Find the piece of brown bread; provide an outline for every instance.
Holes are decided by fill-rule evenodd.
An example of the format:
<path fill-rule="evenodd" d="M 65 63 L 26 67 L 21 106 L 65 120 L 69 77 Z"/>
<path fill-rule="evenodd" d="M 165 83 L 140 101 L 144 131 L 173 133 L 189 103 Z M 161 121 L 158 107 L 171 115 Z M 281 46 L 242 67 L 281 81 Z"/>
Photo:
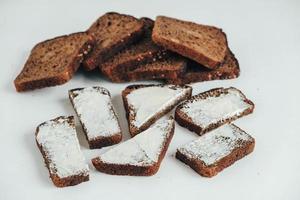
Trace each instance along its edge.
<path fill-rule="evenodd" d="M 79 33 L 75 33 L 58 37 L 38 43 L 31 51 L 30 55 L 23 68 L 19 75 L 18 75 L 14 81 L 15 87 L 18 92 L 53 86 L 62 84 L 70 80 L 84 58 L 91 50 L 94 42 L 92 37 L 83 32 Z"/>
<path fill-rule="evenodd" d="M 214 69 L 221 65 L 224 61 L 225 56 L 227 51 L 227 41 L 225 33 L 221 29 L 211 26 L 197 24 L 192 22 L 184 21 L 176 19 L 163 16 L 157 16 L 153 30 L 152 37 L 153 41 L 162 46 L 168 49 L 178 53 L 195 61 L 210 69 Z"/>
<path fill-rule="evenodd" d="M 180 80 L 184 73 L 186 69 L 186 66 L 187 62 L 184 58 L 176 56 L 169 56 L 171 57 L 164 58 L 160 60 L 153 62 L 141 65 L 136 69 L 131 71 L 127 72 L 128 81 L 150 80 L 160 79 L 161 80 Z"/>
<path fill-rule="evenodd" d="M 181 74 L 182 75 L 174 79 L 172 78 L 166 79 L 166 82 L 170 84 L 181 84 L 179 85 L 185 84 L 214 80 L 220 80 L 237 78 L 239 76 L 240 72 L 239 64 L 233 53 L 229 50 L 222 65 L 216 69 L 211 70 L 206 68 L 202 66 L 200 66 L 200 64 L 190 60 L 188 62 L 186 72 Z"/>
<path fill-rule="evenodd" d="M 239 90 L 230 86 L 229 88 L 220 88 L 212 89 L 208 91 L 193 96 L 189 99 L 185 101 L 176 108 L 175 113 L 175 119 L 179 125 L 185 127 L 199 135 L 203 135 L 203 134 L 220 126 L 224 124 L 232 121 L 249 114 L 253 112 L 254 108 L 253 102 L 246 98 L 246 96 Z"/>
<path fill-rule="evenodd" d="M 131 71 L 137 68 L 146 63 L 158 60 L 164 57 L 167 52 L 164 48 L 158 46 L 151 40 L 152 31 L 154 23 L 152 19 L 146 18 L 141 18 L 140 20 L 143 24 L 144 33 L 142 39 L 132 45 L 129 46 L 112 57 L 102 64 L 101 63 L 101 67 L 102 73 L 112 81 L 115 82 L 123 82 L 128 81 L 127 72 Z"/>
<path fill-rule="evenodd" d="M 169 118 L 165 117 L 159 120 L 148 129 L 136 136 L 114 147 L 96 158 L 92 159 L 92 162 L 96 169 L 101 172 L 114 175 L 146 176 L 150 176 L 155 174 L 159 169 L 161 163 L 165 155 L 172 138 L 174 134 L 174 121 L 172 117 Z"/>
<path fill-rule="evenodd" d="M 187 144 L 177 149 L 176 158 L 188 165 L 193 169 L 199 174 L 206 177 L 211 177 L 217 175 L 221 171 L 231 165 L 238 160 L 249 154 L 254 150 L 255 142 L 254 138 L 253 138 L 244 131 L 232 124 L 226 124 L 210 132 Z"/>
<path fill-rule="evenodd" d="M 143 30 L 143 23 L 137 19 L 132 16 L 111 12 L 109 12 L 97 19 L 87 31 L 91 35 L 96 38 L 96 43 L 94 49 L 84 61 L 83 63 L 86 70 L 92 70 L 100 65 L 101 66 L 105 61 L 113 56 L 118 52 L 137 40 L 142 36 Z"/>
<path fill-rule="evenodd" d="M 61 116 L 43 123 L 38 126 L 35 134 L 36 142 L 43 156 L 46 166 L 48 169 L 51 178 L 54 184 L 58 187 L 63 187 L 76 185 L 82 182 L 89 180 L 89 169 L 87 164 L 86 164 L 84 156 L 80 149 L 79 142 L 76 134 L 74 117 L 72 116 L 67 117 Z"/>
<path fill-rule="evenodd" d="M 167 85 L 157 84 L 150 84 L 146 85 L 131 85 L 125 88 L 122 93 L 122 96 L 125 109 L 130 133 L 132 137 L 141 132 L 145 130 L 149 127 L 156 121 L 164 115 L 173 109 L 177 104 L 186 99 L 190 98 L 192 92 L 192 88 L 188 86 Z"/>
<path fill-rule="evenodd" d="M 77 114 L 88 142 L 91 149 L 100 148 L 111 145 L 119 143 L 121 141 L 122 137 L 120 126 L 112 104 L 111 98 L 110 94 L 108 90 L 102 87 L 98 87 L 94 86 L 96 87 L 77 88 L 69 91 L 69 97 L 74 109 Z"/>

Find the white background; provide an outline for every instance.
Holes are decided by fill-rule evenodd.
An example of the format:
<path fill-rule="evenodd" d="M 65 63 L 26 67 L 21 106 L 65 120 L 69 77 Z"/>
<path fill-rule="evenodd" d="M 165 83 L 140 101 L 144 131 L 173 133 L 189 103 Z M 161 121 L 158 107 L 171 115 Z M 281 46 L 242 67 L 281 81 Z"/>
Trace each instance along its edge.
<path fill-rule="evenodd" d="M 266 199 L 279 200 L 286 199 L 293 200 L 300 199 L 300 120 L 299 116 L 300 110 L 299 80 L 300 66 L 300 1 L 218 1 L 141 1 L 102 1 L 98 0 L 80 1 L 20 1 L 0 0 L 0 137 L 0 199 L 57 199 L 167 199 Z M 227 34 L 230 47 L 239 59 L 242 75 L 236 80 L 216 81 L 194 84 L 194 94 L 216 87 L 234 86 L 242 90 L 256 105 L 254 113 L 234 122 L 257 139 L 254 153 L 241 160 L 211 179 L 201 177 L 192 170 L 174 158 L 174 154 L 177 147 L 197 137 L 196 135 L 177 125 L 174 138 L 158 173 L 151 177 L 112 176 L 95 171 L 89 160 L 107 149 L 93 150 L 88 149 L 79 126 L 77 127 L 83 151 L 91 168 L 90 181 L 76 186 L 61 189 L 55 187 L 50 180 L 41 155 L 35 143 L 34 134 L 36 126 L 42 122 L 60 115 L 75 115 L 67 96 L 69 88 L 97 85 L 104 86 L 111 91 L 114 103 L 121 122 L 125 140 L 129 137 L 123 106 L 120 94 L 127 84 L 113 84 L 101 77 L 98 72 L 90 73 L 78 72 L 75 77 L 65 85 L 23 93 L 17 93 L 12 82 L 21 69 L 32 47 L 39 42 L 59 35 L 86 30 L 97 17 L 109 11 L 115 11 L 134 15 L 138 17 L 146 16 L 152 18 L 160 14 L 222 27 Z"/>

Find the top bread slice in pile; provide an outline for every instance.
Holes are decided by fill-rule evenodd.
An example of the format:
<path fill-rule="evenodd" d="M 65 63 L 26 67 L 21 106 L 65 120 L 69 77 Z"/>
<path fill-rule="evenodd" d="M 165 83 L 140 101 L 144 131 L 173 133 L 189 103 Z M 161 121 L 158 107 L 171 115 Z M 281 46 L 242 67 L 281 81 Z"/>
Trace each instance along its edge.
<path fill-rule="evenodd" d="M 226 36 L 221 29 L 212 26 L 202 25 L 190 22 L 167 17 L 163 16 L 158 16 L 156 19 L 153 31 L 152 36 L 153 41 L 162 46 L 168 49 L 178 53 L 195 61 L 210 69 L 214 69 L 223 63 L 227 50 L 227 41 Z"/>
<path fill-rule="evenodd" d="M 17 91 L 23 91 L 46 87 L 51 86 L 59 85 L 64 83 L 71 79 L 73 75 L 86 55 L 87 55 L 92 48 L 93 41 L 92 37 L 85 33 L 82 32 L 58 37 L 39 43 L 31 50 L 31 53 L 24 67 L 20 73 L 16 78 L 14 82 Z"/>
<path fill-rule="evenodd" d="M 101 69 L 104 75 L 114 82 L 121 82 L 128 81 L 127 73 L 138 68 L 142 67 L 142 65 L 146 63 L 153 62 L 164 57 L 166 53 L 166 49 L 163 48 L 155 44 L 151 39 L 152 31 L 154 25 L 154 21 L 148 18 L 141 18 L 140 20 L 143 24 L 144 33 L 142 39 L 132 45 L 129 46 L 112 57 L 102 64 L 101 65 Z"/>
<path fill-rule="evenodd" d="M 110 12 L 102 16 L 95 22 L 92 25 L 87 31 L 91 36 L 95 37 L 96 43 L 94 49 L 88 57 L 83 63 L 86 70 L 92 70 L 99 66 L 101 66 L 106 60 L 110 58 L 128 45 L 134 42 L 139 39 L 143 32 L 143 23 L 139 20 L 131 16 L 112 12 Z"/>

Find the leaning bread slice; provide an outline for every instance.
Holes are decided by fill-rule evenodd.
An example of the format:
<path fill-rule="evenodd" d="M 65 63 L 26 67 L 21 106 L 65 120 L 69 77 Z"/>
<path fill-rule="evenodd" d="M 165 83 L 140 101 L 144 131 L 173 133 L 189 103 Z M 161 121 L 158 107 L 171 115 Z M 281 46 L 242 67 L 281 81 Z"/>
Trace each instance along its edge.
<path fill-rule="evenodd" d="M 82 182 L 89 180 L 89 169 L 82 152 L 81 152 L 75 128 L 74 116 L 66 117 L 62 116 L 57 118 L 47 121 L 43 123 L 38 126 L 35 134 L 37 144 L 43 156 L 46 166 L 49 170 L 50 176 L 54 184 L 58 187 L 63 187 L 76 185 Z"/>
<path fill-rule="evenodd" d="M 128 80 L 127 76 L 127 72 L 135 69 L 146 63 L 158 60 L 163 57 L 167 53 L 165 49 L 157 45 L 152 41 L 151 37 L 152 31 L 154 24 L 153 20 L 146 18 L 141 18 L 140 20 L 143 24 L 144 33 L 142 39 L 132 45 L 127 47 L 109 59 L 100 66 L 103 74 L 108 77 L 111 81 L 116 82 L 123 82 Z"/>
<path fill-rule="evenodd" d="M 59 85 L 64 83 L 71 79 L 73 75 L 76 71 L 84 58 L 90 51 L 92 49 L 93 41 L 92 37 L 82 32 L 58 37 L 42 42 L 36 45 L 31 51 L 31 53 L 24 67 L 20 73 L 16 78 L 14 82 L 17 91 L 21 92 L 22 91 L 30 90 L 52 86 Z"/>
<path fill-rule="evenodd" d="M 91 149 L 104 147 L 118 143 L 121 141 L 122 137 L 121 131 L 118 120 L 113 107 L 110 94 L 108 90 L 102 87 L 88 87 L 82 88 L 73 89 L 69 91 L 69 97 L 72 104 L 78 116 Z"/>
<path fill-rule="evenodd" d="M 238 160 L 242 158 L 250 153 L 254 150 L 255 142 L 254 138 L 253 138 L 244 131 L 232 124 L 226 124 L 210 132 L 187 144 L 177 149 L 176 158 L 180 160 L 184 163 L 188 165 L 193 169 L 199 174 L 206 177 L 211 177 L 216 175 L 225 168 L 231 165 Z"/>
<path fill-rule="evenodd" d="M 155 85 L 152 84 L 148 85 L 130 85 L 122 92 L 122 96 L 126 112 L 128 122 L 129 126 L 129 131 L 132 137 L 141 132 L 145 130 L 152 124 L 157 120 L 175 107 L 179 103 L 184 100 L 189 98 L 192 92 L 192 88 L 188 86 L 164 85 Z"/>
<path fill-rule="evenodd" d="M 83 63 L 86 70 L 92 70 L 94 69 L 110 58 L 130 44 L 138 40 L 142 36 L 143 30 L 143 23 L 139 20 L 132 16 L 117 13 L 113 12 L 109 12 L 102 16 L 94 22 L 91 26 L 87 31 L 90 35 L 95 36 L 96 42 L 95 47 L 91 53 Z"/>
<path fill-rule="evenodd" d="M 221 29 L 212 26 L 202 25 L 186 21 L 179 20 L 163 16 L 158 16 L 156 19 L 153 31 L 152 36 L 153 41 L 162 46 L 168 49 L 178 53 L 195 61 L 210 69 L 214 69 L 223 63 L 227 50 L 227 41 L 226 36 Z"/>
<path fill-rule="evenodd" d="M 234 120 L 248 114 L 252 113 L 254 108 L 254 104 L 250 100 L 246 98 L 244 94 L 236 88 L 231 87 L 229 88 L 218 88 L 207 91 L 194 96 L 190 99 L 184 102 L 177 107 L 175 111 L 175 119 L 178 123 L 180 125 L 187 128 L 192 131 L 196 132 L 197 134 L 201 135 L 226 123 Z"/>
<path fill-rule="evenodd" d="M 237 78 L 239 76 L 240 72 L 239 64 L 233 53 L 229 50 L 222 65 L 216 69 L 211 70 L 199 65 L 199 64 L 193 61 L 189 60 L 186 71 L 176 78 L 172 78 L 166 79 L 166 82 L 170 84 L 179 84 L 179 85 L 192 83 L 199 82 L 215 80 L 220 80 Z"/>
<path fill-rule="evenodd" d="M 164 80 L 177 80 L 173 82 L 176 82 L 180 79 L 180 81 L 186 69 L 186 66 L 187 62 L 184 58 L 176 56 L 173 55 L 156 61 L 141 65 L 138 68 L 127 73 L 128 81 L 149 80 L 157 80 L 155 79 Z"/>
<path fill-rule="evenodd" d="M 174 133 L 174 121 L 172 117 L 168 118 L 164 117 L 152 125 L 149 129 L 109 150 L 103 154 L 91 160 L 96 169 L 107 174 L 118 175 L 145 176 L 150 176 L 155 174 L 158 170 L 167 150 Z"/>

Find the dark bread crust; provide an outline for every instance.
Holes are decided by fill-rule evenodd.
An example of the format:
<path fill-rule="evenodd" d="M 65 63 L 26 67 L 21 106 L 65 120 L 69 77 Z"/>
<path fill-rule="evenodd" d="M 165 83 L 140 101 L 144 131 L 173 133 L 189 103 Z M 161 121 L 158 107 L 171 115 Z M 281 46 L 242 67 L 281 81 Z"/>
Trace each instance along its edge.
<path fill-rule="evenodd" d="M 197 63 L 190 60 L 189 61 L 187 65 L 187 69 L 185 73 L 183 73 L 178 77 L 174 79 L 173 78 L 167 79 L 166 80 L 167 83 L 172 84 L 176 84 L 180 85 L 198 82 L 216 80 L 233 79 L 239 77 L 240 73 L 240 69 L 238 61 L 230 49 L 229 49 L 224 62 L 219 68 L 212 70 L 210 70 L 204 67 L 202 67 Z"/>
<path fill-rule="evenodd" d="M 86 36 L 86 40 L 83 44 L 73 55 L 72 61 L 68 65 L 65 69 L 54 74 L 41 77 L 33 77 L 29 81 L 23 78 L 26 77 L 25 73 L 32 67 L 34 67 L 32 63 L 34 63 L 40 58 L 38 58 L 32 54 L 35 53 L 45 46 L 49 43 L 55 42 L 56 40 L 60 40 L 71 37 L 76 37 L 77 35 L 87 35 L 83 32 L 77 32 L 79 33 L 74 33 L 53 38 L 53 39 L 46 40 L 35 45 L 31 52 L 31 53 L 22 70 L 19 74 L 14 81 L 14 84 L 17 91 L 20 92 L 37 89 L 64 84 L 71 79 L 85 57 L 89 54 L 93 47 L 94 43 L 94 38 L 90 36 Z M 42 74 L 47 72 L 41 70 L 42 71 L 38 72 Z M 63 65 L 66 63 L 61 63 L 59 64 Z"/>
<path fill-rule="evenodd" d="M 46 151 L 45 152 L 43 148 L 38 142 L 36 138 L 36 143 L 44 159 L 45 164 L 47 168 L 51 179 L 55 186 L 59 187 L 63 187 L 72 186 L 79 184 L 83 182 L 89 181 L 89 175 L 83 175 L 85 174 L 79 175 L 75 175 L 63 178 L 60 178 L 57 174 L 53 173 L 51 173 L 49 165 L 50 165 L 51 161 L 48 157 Z M 74 117 L 73 116 L 69 116 L 68 119 L 68 123 L 75 127 L 74 121 Z M 38 126 L 35 133 L 35 137 L 36 137 L 39 131 L 39 127 L 46 123 L 44 122 Z M 54 119 L 53 120 L 53 121 L 57 121 L 62 118 L 66 118 L 62 116 L 61 116 Z"/>
<path fill-rule="evenodd" d="M 92 159 L 92 162 L 94 166 L 98 171 L 109 174 L 114 175 L 120 175 L 141 176 L 151 176 L 155 174 L 156 174 L 165 155 L 169 145 L 173 137 L 174 133 L 175 125 L 174 127 L 174 122 L 173 120 L 172 128 L 170 131 L 169 136 L 165 142 L 163 146 L 164 146 L 162 151 L 160 155 L 159 156 L 158 162 L 151 166 L 143 166 L 125 165 L 121 165 L 106 163 L 101 160 L 102 159 L 96 158 Z"/>
<path fill-rule="evenodd" d="M 155 24 L 153 31 L 152 38 L 155 43 L 186 57 L 196 61 L 197 62 L 210 69 L 215 69 L 220 66 L 223 62 L 225 57 L 225 53 L 227 48 L 227 38 L 225 33 L 220 29 L 216 27 L 197 24 L 192 22 L 185 21 L 163 16 L 157 16 Z M 214 32 L 215 37 L 219 37 L 218 45 L 222 50 L 223 55 L 222 59 L 215 59 L 198 51 L 190 46 L 189 43 L 182 41 L 180 43 L 172 41 L 173 34 L 183 30 L 184 33 L 184 26 L 195 29 L 199 31 L 203 29 L 208 29 L 205 31 Z M 181 26 L 183 29 L 181 30 L 175 29 L 172 34 L 172 28 L 167 26 L 171 24 L 175 25 L 179 28 Z M 196 42 L 199 37 L 193 38 L 189 40 Z M 211 46 L 206 48 L 212 48 Z"/>
<path fill-rule="evenodd" d="M 228 155 L 213 164 L 208 166 L 202 161 L 198 159 L 190 158 L 183 154 L 179 151 L 177 150 L 176 154 L 176 158 L 192 168 L 195 171 L 202 176 L 207 177 L 212 177 L 218 174 L 219 172 L 228 167 L 240 159 L 253 152 L 255 146 L 255 142 L 254 138 L 252 138 L 253 140 L 252 141 L 244 142 L 242 146 L 241 147 L 237 147 Z"/>
<path fill-rule="evenodd" d="M 251 100 L 247 99 L 245 95 L 239 90 L 235 88 L 231 87 L 230 88 L 216 88 L 193 96 L 189 99 L 185 101 L 178 106 L 177 107 L 175 111 L 175 120 L 179 125 L 188 129 L 193 132 L 197 133 L 198 135 L 202 135 L 225 124 L 233 121 L 244 116 L 252 113 L 254 109 L 255 105 L 254 104 Z M 190 117 L 187 116 L 186 113 L 182 112 L 181 109 L 186 103 L 196 101 L 199 99 L 204 99 L 211 96 L 218 96 L 222 94 L 227 93 L 227 90 L 229 89 L 232 88 L 238 90 L 242 96 L 244 101 L 245 102 L 250 105 L 251 105 L 251 107 L 243 111 L 240 115 L 236 115 L 231 117 L 229 117 L 223 120 L 219 120 L 217 123 L 213 123 L 203 129 L 202 127 L 195 124 Z"/>
<path fill-rule="evenodd" d="M 128 101 L 127 100 L 127 95 L 128 95 L 133 91 L 140 88 L 150 87 L 155 86 L 159 86 L 163 87 L 165 85 L 161 84 L 149 84 L 145 85 L 141 84 L 138 84 L 134 85 L 130 85 L 125 88 L 126 89 L 122 91 L 122 97 L 124 106 L 126 113 L 126 117 L 128 122 L 129 132 L 131 136 L 132 137 L 133 137 L 143 131 L 150 127 L 151 125 L 152 124 L 164 115 L 173 109 L 178 103 L 182 101 L 182 100 L 178 100 L 178 102 L 174 104 L 176 105 L 167 107 L 162 111 L 150 119 L 149 120 L 149 121 L 140 127 L 139 128 L 135 126 L 131 123 L 129 123 L 135 119 L 135 117 L 134 115 L 130 115 L 130 110 L 132 109 L 129 105 Z M 183 100 L 186 99 L 190 98 L 192 93 L 192 88 L 189 86 L 181 86 L 189 89 L 189 91 L 183 99 Z"/>
<path fill-rule="evenodd" d="M 111 58 L 109 59 L 100 66 L 102 73 L 106 76 L 113 82 L 118 82 L 116 83 L 130 81 L 130 79 L 126 73 L 139 68 L 147 63 L 154 62 L 163 58 L 167 56 L 169 52 L 165 49 L 157 45 L 153 42 L 151 38 L 152 30 L 155 22 L 151 19 L 145 17 L 140 19 L 143 24 L 144 33 L 142 39 L 131 45 L 127 47 Z"/>
<path fill-rule="evenodd" d="M 109 12 L 97 19 L 86 32 L 95 37 L 96 41 L 95 47 L 91 54 L 84 60 L 83 64 L 84 70 L 90 71 L 94 69 L 100 65 L 101 69 L 101 64 L 110 58 L 118 52 L 125 48 L 136 41 L 142 36 L 143 32 L 143 23 L 134 17 L 129 15 L 120 14 L 115 12 Z M 117 30 L 112 30 L 108 27 L 115 24 L 116 22 Z M 130 23 L 131 28 L 123 28 Z M 118 31 L 122 31 L 122 34 L 118 33 Z"/>
<path fill-rule="evenodd" d="M 100 136 L 94 139 L 90 140 L 88 138 L 87 133 L 87 129 L 84 123 L 83 124 L 81 120 L 79 120 L 81 125 L 83 129 L 84 134 L 89 145 L 90 149 L 95 149 L 113 145 L 118 143 L 121 142 L 122 138 L 122 133 L 120 132 L 118 132 L 112 135 L 113 136 L 104 137 L 100 137 Z M 75 88 L 70 90 L 69 91 L 69 98 L 72 105 L 78 118 L 80 119 L 81 117 L 75 108 L 75 106 L 73 100 L 76 96 L 73 92 L 74 91 L 81 90 L 85 88 Z M 107 89 L 103 94 L 105 94 L 111 97 L 110 93 Z M 114 109 L 112 109 L 112 111 L 116 117 L 118 117 L 117 116 Z M 119 120 L 118 123 L 118 124 L 120 128 Z M 92 88 L 96 88 L 98 87 L 94 87 Z"/>

